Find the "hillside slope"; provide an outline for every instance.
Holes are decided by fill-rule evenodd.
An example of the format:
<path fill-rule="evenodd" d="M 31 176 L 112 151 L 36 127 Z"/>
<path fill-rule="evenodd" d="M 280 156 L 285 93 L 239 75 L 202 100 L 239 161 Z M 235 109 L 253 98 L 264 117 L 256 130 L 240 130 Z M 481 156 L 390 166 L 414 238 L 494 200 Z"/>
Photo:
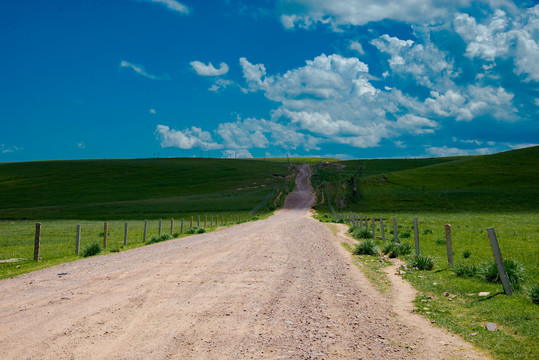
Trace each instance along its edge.
<path fill-rule="evenodd" d="M 175 159 L 96 160 L 27 162 L 0 164 L 0 218 L 16 219 L 21 218 L 70 218 L 93 219 L 135 218 L 196 211 L 248 210 L 264 199 L 276 184 L 283 184 L 283 177 L 288 174 L 288 164 L 257 160 L 179 158 Z"/>

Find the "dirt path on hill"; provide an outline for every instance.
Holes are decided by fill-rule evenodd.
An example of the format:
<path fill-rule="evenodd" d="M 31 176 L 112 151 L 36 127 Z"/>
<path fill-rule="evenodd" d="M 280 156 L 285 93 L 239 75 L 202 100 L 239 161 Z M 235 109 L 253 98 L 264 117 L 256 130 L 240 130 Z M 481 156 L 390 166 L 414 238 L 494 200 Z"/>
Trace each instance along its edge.
<path fill-rule="evenodd" d="M 308 210 L 313 201 L 309 179 L 309 169 L 304 165 L 299 174 L 297 191 L 290 195 L 284 209 L 269 219 L 235 226 L 215 232 L 152 245 L 137 249 L 79 261 L 0 281 L 0 359 L 7 359 L 351 359 L 446 359 L 485 358 L 460 340 L 447 334 L 444 339 L 430 338 L 426 323 L 411 322 L 394 311 L 390 300 L 378 294 L 369 284 L 340 245 L 341 238 L 333 235 L 324 225 L 309 217 Z"/>

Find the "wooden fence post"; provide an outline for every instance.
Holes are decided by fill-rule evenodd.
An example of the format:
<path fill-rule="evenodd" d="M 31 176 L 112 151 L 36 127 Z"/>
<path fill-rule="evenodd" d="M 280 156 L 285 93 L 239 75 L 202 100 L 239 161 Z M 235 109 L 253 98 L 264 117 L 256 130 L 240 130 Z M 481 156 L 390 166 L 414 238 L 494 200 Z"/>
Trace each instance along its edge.
<path fill-rule="evenodd" d="M 362 229 L 362 215 L 360 212 L 359 217 L 359 228 Z"/>
<path fill-rule="evenodd" d="M 207 226 L 207 215 L 205 215 L 204 224 L 205 229 Z"/>
<path fill-rule="evenodd" d="M 383 243 L 385 243 L 385 233 L 383 221 L 383 216 L 381 216 L 380 219 L 380 224 L 382 239 Z"/>
<path fill-rule="evenodd" d="M 416 255 L 419 256 L 420 254 L 419 238 L 418 221 L 417 217 L 414 217 L 414 231 L 415 245 Z"/>
<path fill-rule="evenodd" d="M 162 219 L 159 219 L 158 235 L 160 238 L 162 231 Z"/>
<path fill-rule="evenodd" d="M 190 227 L 191 229 L 193 226 L 193 216 L 191 216 Z"/>
<path fill-rule="evenodd" d="M 171 218 L 171 227 L 170 234 L 173 234 L 174 232 L 174 220 L 175 219 Z"/>
<path fill-rule="evenodd" d="M 181 221 L 181 225 L 180 234 L 183 234 L 184 223 L 184 219 L 182 217 Z"/>
<path fill-rule="evenodd" d="M 374 240 L 375 238 L 375 219 L 373 215 L 372 217 L 372 236 Z"/>
<path fill-rule="evenodd" d="M 445 227 L 446 247 L 448 262 L 449 266 L 452 267 L 453 265 L 453 257 L 452 246 L 451 229 L 451 225 L 446 223 Z"/>
<path fill-rule="evenodd" d="M 197 218 L 197 227 L 200 227 L 200 215 L 198 215 Z"/>
<path fill-rule="evenodd" d="M 104 231 L 103 248 L 106 249 L 107 249 L 107 241 L 108 227 L 108 223 L 106 222 L 104 222 Z"/>
<path fill-rule="evenodd" d="M 143 241 L 145 244 L 147 236 L 147 232 L 148 220 L 145 220 L 144 226 Z"/>
<path fill-rule="evenodd" d="M 80 247 L 81 229 L 81 225 L 79 224 L 77 224 L 76 230 L 77 228 L 76 243 L 76 255 L 79 255 Z"/>
<path fill-rule="evenodd" d="M 397 221 L 396 217 L 393 217 L 393 223 L 394 239 L 394 243 L 397 244 L 398 244 L 399 240 L 398 239 L 398 232 Z"/>
<path fill-rule="evenodd" d="M 211 216 L 211 220 L 210 227 L 213 227 L 214 216 L 212 214 Z"/>
<path fill-rule="evenodd" d="M 505 294 L 513 296 L 513 292 L 511 286 L 503 261 L 502 256 L 497 239 L 494 228 L 490 226 L 487 230 L 497 267 L 503 287 Z"/>
<path fill-rule="evenodd" d="M 128 230 L 128 222 L 125 223 L 124 236 L 124 246 L 128 245 L 127 244 Z"/>
<path fill-rule="evenodd" d="M 35 237 L 34 254 L 34 261 L 39 261 L 40 240 L 41 238 L 41 223 L 37 222 L 36 225 Z"/>

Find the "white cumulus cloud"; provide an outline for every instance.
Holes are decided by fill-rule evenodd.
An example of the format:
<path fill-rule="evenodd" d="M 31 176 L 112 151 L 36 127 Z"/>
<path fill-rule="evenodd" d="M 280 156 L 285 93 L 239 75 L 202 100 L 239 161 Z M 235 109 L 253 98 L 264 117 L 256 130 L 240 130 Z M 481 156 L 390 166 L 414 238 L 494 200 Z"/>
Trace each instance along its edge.
<path fill-rule="evenodd" d="M 197 74 L 203 76 L 220 76 L 226 74 L 229 70 L 228 66 L 225 62 L 220 63 L 219 68 L 214 67 L 211 62 L 207 65 L 199 61 L 191 61 L 190 64 Z"/>
<path fill-rule="evenodd" d="M 186 129 L 182 131 L 171 129 L 167 126 L 163 125 L 157 125 L 155 132 L 157 138 L 160 142 L 161 147 L 174 147 L 182 149 L 191 149 L 197 147 L 201 148 L 204 150 L 210 150 L 221 149 L 223 146 L 213 141 L 210 133 L 194 126 L 189 129 Z"/>

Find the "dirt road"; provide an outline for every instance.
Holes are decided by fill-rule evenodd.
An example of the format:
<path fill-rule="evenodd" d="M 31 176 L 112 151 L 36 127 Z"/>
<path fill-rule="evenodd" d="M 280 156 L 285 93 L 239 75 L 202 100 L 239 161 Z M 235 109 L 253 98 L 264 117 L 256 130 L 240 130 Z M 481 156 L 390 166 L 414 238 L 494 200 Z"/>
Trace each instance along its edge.
<path fill-rule="evenodd" d="M 426 321 L 412 321 L 395 313 L 389 299 L 378 294 L 350 261 L 350 257 L 339 244 L 341 240 L 330 232 L 327 227 L 307 216 L 313 198 L 308 181 L 309 169 L 303 166 L 298 177 L 298 190 L 288 198 L 286 207 L 270 219 L 235 226 L 215 232 L 157 244 L 137 249 L 79 261 L 0 281 L 0 359 L 262 359 L 404 359 L 466 358 L 472 349 L 456 338 L 429 326 Z"/>

